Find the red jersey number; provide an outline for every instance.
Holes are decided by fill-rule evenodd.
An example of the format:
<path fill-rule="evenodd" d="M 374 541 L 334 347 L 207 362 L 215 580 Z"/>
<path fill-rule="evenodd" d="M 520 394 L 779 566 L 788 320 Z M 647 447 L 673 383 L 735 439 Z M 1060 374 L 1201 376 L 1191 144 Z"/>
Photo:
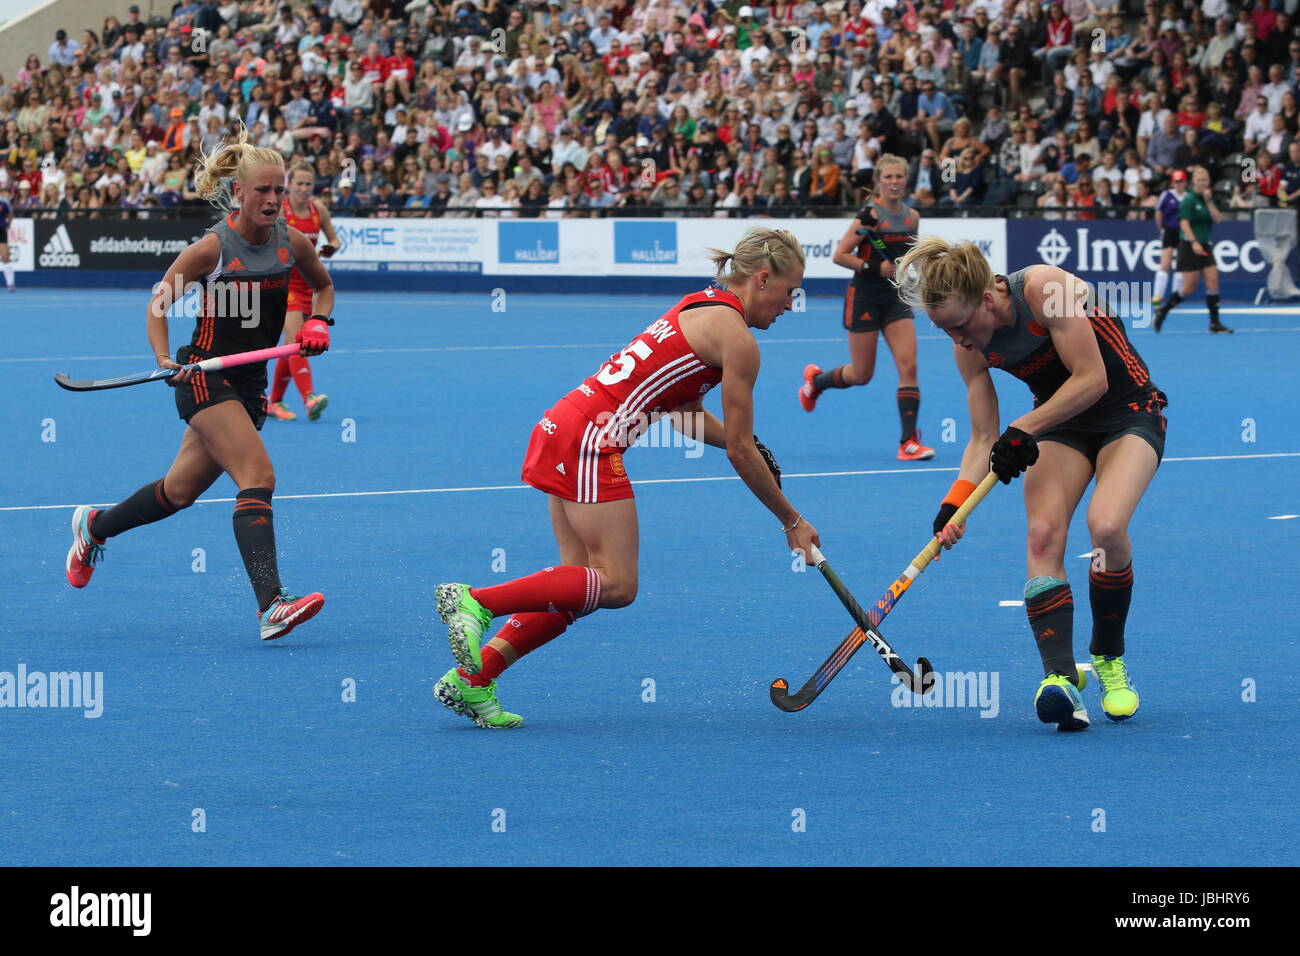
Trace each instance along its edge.
<path fill-rule="evenodd" d="M 642 339 L 635 339 L 628 347 L 606 364 L 596 376 L 597 381 L 608 386 L 612 386 L 629 378 L 634 372 L 637 359 L 645 360 L 649 359 L 652 353 L 652 347 Z"/>

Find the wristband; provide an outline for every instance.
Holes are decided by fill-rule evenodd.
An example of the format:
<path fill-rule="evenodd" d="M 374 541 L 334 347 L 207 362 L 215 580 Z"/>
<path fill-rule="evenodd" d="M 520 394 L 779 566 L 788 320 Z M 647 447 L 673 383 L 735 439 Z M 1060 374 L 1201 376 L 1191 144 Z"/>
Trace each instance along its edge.
<path fill-rule="evenodd" d="M 797 516 L 797 517 L 795 522 L 788 528 L 782 528 L 783 533 L 789 533 L 793 531 L 799 524 L 802 520 L 801 514 Z"/>
<path fill-rule="evenodd" d="M 309 320 L 318 320 L 323 322 L 327 325 L 331 327 L 335 325 L 335 320 L 323 314 L 314 314 L 309 317 Z"/>
<path fill-rule="evenodd" d="M 941 504 L 946 505 L 952 505 L 958 508 L 964 503 L 977 486 L 974 482 L 959 479 L 953 483 Z"/>

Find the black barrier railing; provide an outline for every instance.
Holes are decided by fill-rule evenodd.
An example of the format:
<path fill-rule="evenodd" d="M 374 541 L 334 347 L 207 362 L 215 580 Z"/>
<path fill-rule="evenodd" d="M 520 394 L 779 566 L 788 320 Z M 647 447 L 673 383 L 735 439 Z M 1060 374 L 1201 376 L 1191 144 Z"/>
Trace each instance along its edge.
<path fill-rule="evenodd" d="M 466 218 L 507 219 L 556 218 L 557 211 L 564 218 L 845 218 L 853 218 L 860 207 L 797 204 L 752 208 L 719 209 L 704 207 L 675 207 L 632 205 L 557 210 L 552 208 L 508 209 L 394 207 L 334 205 L 331 209 L 334 216 L 365 218 Z M 977 206 L 934 205 L 917 207 L 926 218 L 986 218 L 1051 220 L 1148 221 L 1154 217 L 1154 209 L 1141 210 L 1146 215 L 1135 217 L 1133 207 L 1086 207 L 1072 206 L 1050 207 L 1022 207 L 1013 205 Z M 47 221 L 214 220 L 219 212 L 207 203 L 155 207 L 45 210 L 17 208 L 12 215 Z M 1250 219 L 1253 209 L 1221 208 L 1224 219 Z"/>

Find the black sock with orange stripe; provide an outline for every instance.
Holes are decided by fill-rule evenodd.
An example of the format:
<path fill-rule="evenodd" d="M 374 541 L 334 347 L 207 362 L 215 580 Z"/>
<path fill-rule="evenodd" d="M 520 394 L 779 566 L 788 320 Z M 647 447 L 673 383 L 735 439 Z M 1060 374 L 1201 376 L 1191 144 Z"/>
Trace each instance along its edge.
<path fill-rule="evenodd" d="M 98 513 L 90 523 L 90 533 L 98 540 L 104 540 L 145 524 L 156 522 L 173 514 L 178 510 L 167 497 L 164 491 L 164 478 L 140 488 L 126 499 L 110 508 Z"/>
<path fill-rule="evenodd" d="M 1074 609 L 1071 587 L 1068 583 L 1054 578 L 1038 578 L 1031 581 L 1026 594 L 1025 607 L 1046 674 L 1056 672 L 1066 675 L 1074 682 L 1076 673 L 1072 642 L 1073 613 Z M 1036 582 L 1046 585 L 1045 589 L 1033 593 L 1037 586 Z"/>
<path fill-rule="evenodd" d="M 256 595 L 259 611 L 264 611 L 273 602 L 281 587 L 275 543 L 272 506 L 272 491 L 261 488 L 241 489 L 237 494 L 233 518 L 234 534 L 249 578 Z"/>
<path fill-rule="evenodd" d="M 897 400 L 902 430 L 900 444 L 906 442 L 916 434 L 916 424 L 919 413 L 920 397 L 919 387 L 915 386 L 899 387 L 897 391 Z"/>
<path fill-rule="evenodd" d="M 845 366 L 840 366 L 828 371 L 824 371 L 813 377 L 813 387 L 820 391 L 831 389 L 841 389 L 850 387 L 845 380 L 844 374 Z"/>
<path fill-rule="evenodd" d="M 1120 571 L 1100 571 L 1092 569 L 1089 575 L 1089 590 L 1093 621 L 1093 627 L 1090 651 L 1095 656 L 1123 656 L 1125 647 L 1124 632 L 1133 589 L 1132 563 Z"/>

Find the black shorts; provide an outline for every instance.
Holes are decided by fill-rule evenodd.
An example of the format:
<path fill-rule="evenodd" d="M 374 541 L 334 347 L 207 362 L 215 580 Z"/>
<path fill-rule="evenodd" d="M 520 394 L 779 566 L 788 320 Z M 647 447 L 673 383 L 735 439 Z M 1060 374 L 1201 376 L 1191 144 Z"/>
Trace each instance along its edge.
<path fill-rule="evenodd" d="M 1176 265 L 1179 272 L 1195 272 L 1217 264 L 1213 256 L 1212 247 L 1207 244 L 1202 244 L 1207 250 L 1206 255 L 1197 255 L 1193 250 L 1193 246 L 1183 239 L 1178 246 Z"/>
<path fill-rule="evenodd" d="M 1177 249 L 1182 237 L 1180 229 L 1176 227 L 1163 228 L 1161 235 L 1161 250 L 1169 248 Z"/>
<path fill-rule="evenodd" d="M 1108 444 L 1128 434 L 1136 434 L 1148 443 L 1156 453 L 1158 462 L 1163 460 L 1167 422 L 1162 410 L 1169 403 L 1164 393 L 1157 391 L 1145 404 L 1130 406 L 1128 411 L 1102 422 L 1083 420 L 1072 420 L 1051 428 L 1037 436 L 1037 442 L 1052 441 L 1071 447 L 1085 456 L 1095 466 L 1099 452 Z"/>
<path fill-rule="evenodd" d="M 845 296 L 843 316 L 843 327 L 850 332 L 879 332 L 885 326 L 895 321 L 914 318 L 912 310 L 895 296 L 875 292 L 851 284 Z"/>
<path fill-rule="evenodd" d="M 227 401 L 241 401 L 256 430 L 261 431 L 267 415 L 266 376 L 264 363 L 227 370 L 220 370 L 195 376 L 189 382 L 174 385 L 175 399 L 180 418 L 188 423 L 192 416 L 202 409 Z M 206 353 L 187 345 L 177 350 L 175 361 L 180 365 L 211 357 Z"/>

